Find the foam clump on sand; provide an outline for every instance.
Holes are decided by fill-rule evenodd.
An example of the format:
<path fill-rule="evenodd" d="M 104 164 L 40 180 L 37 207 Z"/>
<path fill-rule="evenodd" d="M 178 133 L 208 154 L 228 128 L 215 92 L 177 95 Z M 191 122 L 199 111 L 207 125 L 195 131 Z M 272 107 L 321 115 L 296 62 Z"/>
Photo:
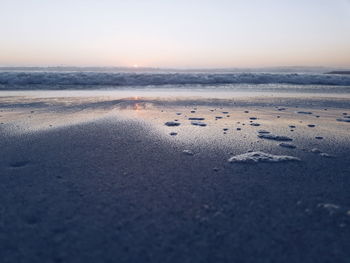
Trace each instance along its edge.
<path fill-rule="evenodd" d="M 330 154 L 322 152 L 323 153 L 318 154 L 321 156 L 327 158 L 334 158 L 334 156 Z"/>
<path fill-rule="evenodd" d="M 310 152 L 315 153 L 322 153 L 322 151 L 317 148 L 314 148 L 310 150 Z"/>
<path fill-rule="evenodd" d="M 323 152 L 317 148 L 314 148 L 309 151 L 312 153 L 314 153 L 319 155 L 323 157 L 329 158 L 333 158 L 336 157 L 332 155 L 327 153 Z"/>
<path fill-rule="evenodd" d="M 192 117 L 188 119 L 191 120 L 197 120 L 198 121 L 205 120 L 205 118 L 199 117 Z"/>
<path fill-rule="evenodd" d="M 231 163 L 249 163 L 268 162 L 275 163 L 279 162 L 294 161 L 300 161 L 300 159 L 296 157 L 283 155 L 274 155 L 257 151 L 259 152 L 250 152 L 238 155 L 231 157 L 228 161 Z"/>
<path fill-rule="evenodd" d="M 260 133 L 258 136 L 259 138 L 272 140 L 279 141 L 292 141 L 293 139 L 289 138 L 291 137 L 277 135 L 269 134 L 264 134 Z"/>
<path fill-rule="evenodd" d="M 170 122 L 166 122 L 165 125 L 168 126 L 172 127 L 173 126 L 180 126 L 180 123 L 178 122 L 168 121 Z"/>
<path fill-rule="evenodd" d="M 286 148 L 294 149 L 297 147 L 295 145 L 288 143 L 280 143 L 279 146 Z"/>
<path fill-rule="evenodd" d="M 317 205 L 320 208 L 322 208 L 328 211 L 330 215 L 331 215 L 337 212 L 340 208 L 340 206 L 334 204 L 328 203 L 321 203 Z"/>
<path fill-rule="evenodd" d="M 314 113 L 311 112 L 303 111 L 299 111 L 296 113 L 301 114 L 306 114 L 309 115 Z"/>
<path fill-rule="evenodd" d="M 340 118 L 336 119 L 337 121 L 342 122 L 349 122 L 350 124 L 350 119 L 346 118 Z"/>
<path fill-rule="evenodd" d="M 183 154 L 191 156 L 195 154 L 190 150 L 183 150 Z"/>
<path fill-rule="evenodd" d="M 207 124 L 203 122 L 197 121 L 192 121 L 191 124 L 195 126 L 201 126 L 202 127 L 207 126 Z"/>
<path fill-rule="evenodd" d="M 259 130 L 258 133 L 261 134 L 269 134 L 270 132 L 266 130 Z"/>

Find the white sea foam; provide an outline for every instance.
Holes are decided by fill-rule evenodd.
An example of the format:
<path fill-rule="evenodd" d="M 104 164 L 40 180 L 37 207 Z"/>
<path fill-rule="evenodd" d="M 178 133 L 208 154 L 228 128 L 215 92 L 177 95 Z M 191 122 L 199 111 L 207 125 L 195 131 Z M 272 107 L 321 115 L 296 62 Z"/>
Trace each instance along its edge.
<path fill-rule="evenodd" d="M 190 150 L 183 150 L 183 154 L 191 156 L 195 154 Z"/>
<path fill-rule="evenodd" d="M 332 155 L 324 152 L 323 152 L 317 148 L 314 148 L 309 151 L 316 154 L 318 154 L 320 156 L 328 158 L 331 158 L 336 157 Z"/>
<path fill-rule="evenodd" d="M 328 211 L 330 215 L 334 214 L 339 211 L 340 207 L 340 206 L 334 204 L 328 203 L 321 203 L 317 205 L 320 208 L 322 208 Z"/>
<path fill-rule="evenodd" d="M 350 122 L 350 119 L 346 118 L 338 118 L 337 121 L 342 122 Z"/>
<path fill-rule="evenodd" d="M 310 115 L 314 113 L 310 112 L 304 111 L 299 111 L 296 113 L 301 114 L 305 114 Z"/>
<path fill-rule="evenodd" d="M 323 152 L 319 154 L 320 156 L 328 158 L 333 158 L 334 156 L 327 153 L 326 153 Z"/>
<path fill-rule="evenodd" d="M 293 139 L 289 137 L 285 136 L 276 135 L 270 134 L 259 134 L 258 137 L 260 138 L 272 140 L 281 141 L 292 141 Z"/>
<path fill-rule="evenodd" d="M 170 122 L 166 122 L 165 125 L 168 126 L 172 127 L 173 126 L 180 126 L 180 123 L 178 122 L 168 121 Z"/>
<path fill-rule="evenodd" d="M 280 143 L 279 146 L 286 148 L 294 149 L 297 147 L 295 145 L 287 143 Z"/>
<path fill-rule="evenodd" d="M 199 117 L 192 117 L 187 119 L 197 121 L 205 120 L 205 118 Z"/>
<path fill-rule="evenodd" d="M 322 153 L 322 151 L 317 148 L 314 148 L 310 150 L 310 152 L 320 154 L 318 153 Z"/>
<path fill-rule="evenodd" d="M 270 132 L 266 130 L 259 130 L 258 133 L 261 134 L 269 134 Z"/>
<path fill-rule="evenodd" d="M 207 126 L 207 124 L 203 122 L 197 121 L 192 121 L 191 124 L 195 126 L 201 126 L 202 127 Z"/>
<path fill-rule="evenodd" d="M 231 157 L 228 161 L 231 163 L 250 163 L 267 162 L 276 163 L 280 162 L 293 161 L 300 161 L 300 159 L 296 157 L 283 155 L 274 155 L 262 152 L 250 152 L 242 154 Z"/>

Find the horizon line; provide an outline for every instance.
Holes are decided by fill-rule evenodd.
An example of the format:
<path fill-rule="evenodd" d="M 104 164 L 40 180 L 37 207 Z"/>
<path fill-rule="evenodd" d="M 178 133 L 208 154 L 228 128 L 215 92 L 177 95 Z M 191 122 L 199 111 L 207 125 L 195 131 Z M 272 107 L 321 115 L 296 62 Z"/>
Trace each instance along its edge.
<path fill-rule="evenodd" d="M 249 69 L 253 70 L 260 69 L 319 69 L 350 69 L 350 65 L 348 66 L 300 66 L 296 65 L 292 66 L 267 66 L 245 67 L 156 67 L 136 66 L 138 67 L 132 66 L 74 66 L 66 66 L 62 65 L 52 66 L 1 66 L 0 64 L 0 69 L 54 69 L 58 68 L 59 69 L 65 69 L 63 68 L 70 69 L 68 68 L 75 69 L 123 69 L 142 70 L 146 69 L 153 70 L 187 70 L 191 71 L 196 70 L 238 70 Z"/>

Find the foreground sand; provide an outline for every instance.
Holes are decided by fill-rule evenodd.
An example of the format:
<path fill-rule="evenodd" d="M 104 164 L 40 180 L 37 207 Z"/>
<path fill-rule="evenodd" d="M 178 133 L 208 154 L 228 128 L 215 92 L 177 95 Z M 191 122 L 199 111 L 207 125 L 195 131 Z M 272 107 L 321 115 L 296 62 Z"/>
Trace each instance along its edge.
<path fill-rule="evenodd" d="M 58 98 L 2 97 L 0 101 L 1 110 L 0 143 L 0 250 L 3 262 L 347 262 L 350 257 L 350 204 L 349 200 L 350 174 L 350 123 L 345 121 L 350 114 L 348 100 L 338 100 L 287 98 L 233 100 L 186 98 L 173 100 L 149 98 L 62 97 Z M 301 161 L 241 163 L 227 161 L 233 156 L 257 151 L 278 156 L 296 157 Z M 281 141 L 259 138 L 259 130 L 265 130 L 271 134 L 290 138 L 287 147 L 280 146 Z M 180 126 L 165 126 L 166 122 L 180 123 Z M 193 121 L 206 124 L 206 126 L 194 125 Z M 204 120 L 188 120 L 189 118 L 204 118 Z"/>

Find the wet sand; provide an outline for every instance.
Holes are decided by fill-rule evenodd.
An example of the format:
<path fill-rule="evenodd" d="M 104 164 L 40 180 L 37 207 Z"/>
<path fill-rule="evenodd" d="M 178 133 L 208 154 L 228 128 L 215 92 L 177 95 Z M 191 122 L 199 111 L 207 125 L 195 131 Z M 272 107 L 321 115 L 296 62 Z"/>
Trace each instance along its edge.
<path fill-rule="evenodd" d="M 350 113 L 349 101 L 345 99 L 263 97 L 233 99 L 184 97 L 173 99 L 154 97 L 68 97 L 2 96 L 0 100 L 0 204 L 0 251 L 4 262 L 346 262 L 350 256 L 350 204 L 349 200 L 350 174 L 350 123 L 346 122 Z M 168 121 L 180 125 L 165 125 Z"/>

